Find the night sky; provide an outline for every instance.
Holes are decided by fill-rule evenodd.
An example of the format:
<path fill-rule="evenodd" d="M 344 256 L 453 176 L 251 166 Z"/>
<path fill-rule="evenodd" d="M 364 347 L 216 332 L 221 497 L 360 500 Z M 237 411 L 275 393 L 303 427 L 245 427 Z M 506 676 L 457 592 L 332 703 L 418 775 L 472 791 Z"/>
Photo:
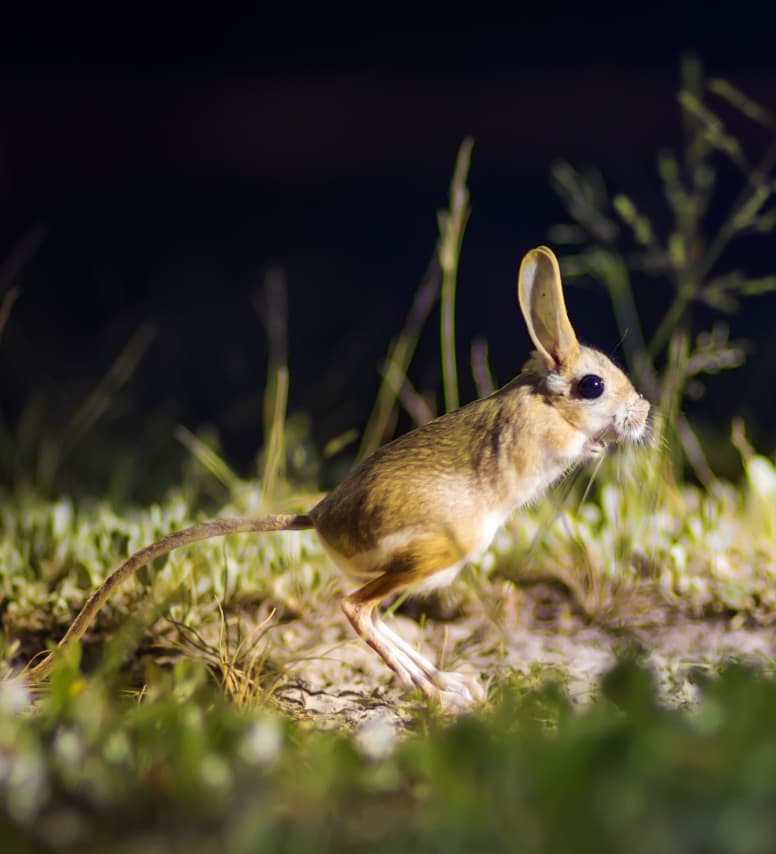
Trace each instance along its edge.
<path fill-rule="evenodd" d="M 515 303 L 514 276 L 524 250 L 546 241 L 550 226 L 567 219 L 550 183 L 550 166 L 558 158 L 599 167 L 610 187 L 626 191 L 660 222 L 660 186 L 653 167 L 658 148 L 678 143 L 677 91 L 681 55 L 695 50 L 707 66 L 776 112 L 776 56 L 769 21 L 739 5 L 666 7 L 649 18 L 554 6 L 552 22 L 541 7 L 471 20 L 396 10 L 355 16 L 248 13 L 137 12 L 123 19 L 23 11 L 2 28 L 0 58 L 0 258 L 6 258 L 27 238 L 40 243 L 14 280 L 21 291 L 0 344 L 0 405 L 7 424 L 15 425 L 32 396 L 41 401 L 39 420 L 48 430 L 65 421 L 143 321 L 151 324 L 156 336 L 133 376 L 89 438 L 95 449 L 145 444 L 149 461 L 185 456 L 172 434 L 175 425 L 216 427 L 225 458 L 244 473 L 261 444 L 261 399 L 268 346 L 253 302 L 269 267 L 283 268 L 288 282 L 290 409 L 307 413 L 319 444 L 350 427 L 361 428 L 373 402 L 381 357 L 400 326 L 432 254 L 457 147 L 466 134 L 476 139 L 470 182 L 473 212 L 463 249 L 458 308 L 463 396 L 474 395 L 466 366 L 471 338 L 488 337 L 495 376 L 503 383 L 516 373 L 530 346 Z M 776 376 L 773 325 L 776 295 L 764 297 L 730 323 L 734 334 L 753 341 L 747 367 L 713 380 L 696 414 L 725 432 L 733 414 L 744 412 L 763 451 L 774 449 L 771 392 Z M 582 338 L 611 353 L 618 342 L 607 301 L 594 282 L 583 282 L 567 294 L 571 316 Z M 422 344 L 412 377 L 421 388 L 439 383 L 434 328 Z M 761 247 L 731 260 L 754 274 L 776 271 L 776 255 Z M 656 288 L 640 304 L 648 323 L 657 316 L 669 292 Z M 90 459 L 95 485 L 112 460 Z"/>

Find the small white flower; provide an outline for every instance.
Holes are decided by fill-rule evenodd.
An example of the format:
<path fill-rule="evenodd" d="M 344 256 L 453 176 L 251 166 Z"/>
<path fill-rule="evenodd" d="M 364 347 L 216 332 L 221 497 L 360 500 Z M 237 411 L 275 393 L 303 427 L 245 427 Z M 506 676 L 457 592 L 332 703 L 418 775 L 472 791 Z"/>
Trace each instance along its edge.
<path fill-rule="evenodd" d="M 398 740 L 397 726 L 391 721 L 387 715 L 379 715 L 368 720 L 355 732 L 355 744 L 364 755 L 373 760 L 386 759 L 394 750 Z"/>
<path fill-rule="evenodd" d="M 242 742 L 240 749 L 240 754 L 243 759 L 253 764 L 267 764 L 274 761 L 280 756 L 283 745 L 283 735 L 280 722 L 274 717 L 266 716 L 258 719 L 250 726 Z"/>

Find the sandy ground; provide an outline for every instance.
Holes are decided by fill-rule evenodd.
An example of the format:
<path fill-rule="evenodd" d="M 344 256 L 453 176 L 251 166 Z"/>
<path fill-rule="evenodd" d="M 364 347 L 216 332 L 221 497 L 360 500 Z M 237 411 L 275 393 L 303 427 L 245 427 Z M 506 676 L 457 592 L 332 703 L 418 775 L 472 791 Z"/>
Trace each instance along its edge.
<path fill-rule="evenodd" d="M 695 674 L 713 671 L 726 662 L 737 661 L 771 670 L 776 659 L 776 631 L 771 627 L 736 625 L 736 621 L 720 616 L 693 620 L 658 604 L 634 626 L 601 625 L 580 613 L 568 593 L 551 584 L 537 584 L 522 588 L 501 581 L 474 595 L 456 596 L 435 604 L 433 617 L 419 621 L 401 613 L 389 618 L 394 629 L 445 669 L 473 672 L 491 687 L 518 674 L 528 687 L 548 678 L 561 681 L 573 702 L 583 704 L 596 695 L 601 678 L 624 651 L 634 654 L 654 671 L 661 702 L 671 706 L 692 704 L 699 698 Z M 281 673 L 273 691 L 275 702 L 288 713 L 319 726 L 358 730 L 376 725 L 402 729 L 416 716 L 423 699 L 403 690 L 389 670 L 366 645 L 354 638 L 337 608 L 323 610 L 278 626 L 271 643 L 270 655 Z"/>
<path fill-rule="evenodd" d="M 720 615 L 694 619 L 673 610 L 649 591 L 624 606 L 605 609 L 603 618 L 586 614 L 568 588 L 552 579 L 517 585 L 502 579 L 470 579 L 426 600 L 411 600 L 386 619 L 394 630 L 441 668 L 475 675 L 493 696 L 501 682 L 515 679 L 527 690 L 549 680 L 560 682 L 574 704 L 584 704 L 596 696 L 601 678 L 623 654 L 634 655 L 654 672 L 660 701 L 668 706 L 688 706 L 699 700 L 698 673 L 712 673 L 726 662 L 740 662 L 776 673 L 776 627 L 743 624 L 741 618 Z M 345 730 L 383 746 L 415 727 L 429 706 L 418 692 L 407 692 L 373 651 L 354 634 L 339 607 L 341 592 L 336 585 L 301 605 L 258 600 L 228 617 L 232 637 L 225 647 L 244 651 L 234 662 L 243 674 L 249 661 L 261 685 L 257 699 L 317 728 Z M 129 666 L 140 689 L 144 679 L 144 659 L 150 658 L 162 666 L 184 653 L 206 659 L 217 674 L 223 672 L 217 651 L 224 641 L 218 620 L 202 635 L 205 645 L 187 641 L 185 632 L 162 616 L 146 634 Z M 106 645 L 120 628 L 106 629 L 85 639 L 83 662 L 87 671 L 105 655 Z M 29 637 L 20 652 L 20 665 L 45 643 L 39 634 Z M 245 638 L 258 637 L 257 645 L 247 648 Z"/>

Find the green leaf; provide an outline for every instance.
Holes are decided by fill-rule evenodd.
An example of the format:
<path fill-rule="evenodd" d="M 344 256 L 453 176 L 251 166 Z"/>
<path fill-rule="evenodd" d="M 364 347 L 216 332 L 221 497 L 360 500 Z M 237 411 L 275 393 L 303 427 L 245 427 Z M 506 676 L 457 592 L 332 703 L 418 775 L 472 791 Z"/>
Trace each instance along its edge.
<path fill-rule="evenodd" d="M 732 227 L 737 230 L 742 231 L 752 226 L 759 212 L 772 195 L 772 187 L 767 184 L 761 184 L 754 189 L 751 195 L 744 203 L 734 217 L 732 221 Z"/>
<path fill-rule="evenodd" d="M 652 245 L 654 242 L 654 234 L 651 222 L 639 213 L 633 201 L 627 196 L 623 194 L 618 194 L 613 199 L 613 206 L 626 224 L 630 227 L 633 232 L 636 242 L 645 247 Z"/>
<path fill-rule="evenodd" d="M 709 91 L 725 100 L 748 118 L 772 130 L 776 128 L 776 117 L 768 110 L 756 102 L 724 78 L 711 78 L 707 85 Z"/>
<path fill-rule="evenodd" d="M 739 141 L 733 136 L 726 132 L 723 121 L 696 96 L 687 90 L 681 90 L 678 95 L 678 100 L 683 110 L 697 121 L 701 129 L 702 137 L 710 146 L 727 155 L 741 170 L 748 171 L 748 165 Z"/>

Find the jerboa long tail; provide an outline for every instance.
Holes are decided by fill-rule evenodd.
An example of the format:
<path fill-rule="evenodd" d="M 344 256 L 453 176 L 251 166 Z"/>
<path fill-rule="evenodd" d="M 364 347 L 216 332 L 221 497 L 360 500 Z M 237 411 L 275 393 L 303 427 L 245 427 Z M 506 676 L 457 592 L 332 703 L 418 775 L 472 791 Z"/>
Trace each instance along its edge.
<path fill-rule="evenodd" d="M 29 682 L 39 682 L 47 677 L 53 665 L 56 656 L 71 643 L 81 638 L 113 591 L 148 563 L 176 549 L 201 541 L 230 534 L 264 532 L 308 529 L 313 527 L 312 519 L 306 514 L 280 514 L 261 517 L 226 517 L 194 525 L 168 535 L 134 553 L 111 573 L 101 585 L 93 592 L 71 624 L 56 648 L 34 666 L 27 665 L 22 675 Z"/>

